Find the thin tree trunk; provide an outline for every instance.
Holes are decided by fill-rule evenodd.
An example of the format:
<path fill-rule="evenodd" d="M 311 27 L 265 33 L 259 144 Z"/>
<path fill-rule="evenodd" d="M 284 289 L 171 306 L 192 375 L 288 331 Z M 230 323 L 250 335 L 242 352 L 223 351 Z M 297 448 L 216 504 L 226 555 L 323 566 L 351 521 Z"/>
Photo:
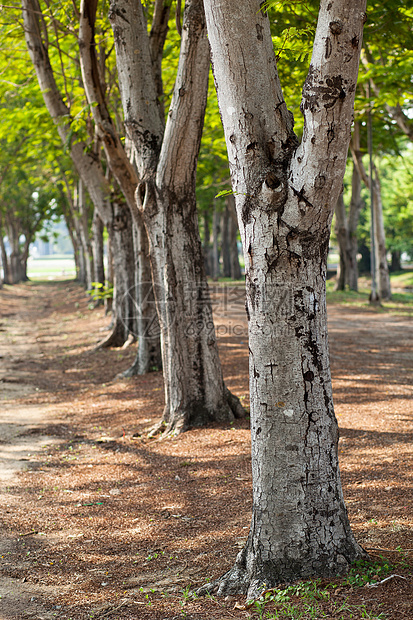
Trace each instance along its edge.
<path fill-rule="evenodd" d="M 391 253 L 391 265 L 390 269 L 392 273 L 397 272 L 402 270 L 401 259 L 401 251 L 399 250 L 393 250 Z"/>
<path fill-rule="evenodd" d="M 84 251 L 86 278 L 86 289 L 89 291 L 93 290 L 94 266 L 92 246 L 90 238 L 89 217 L 89 208 L 87 203 L 84 188 L 84 184 L 80 178 L 78 182 L 77 200 L 80 217 L 80 232 Z"/>
<path fill-rule="evenodd" d="M 333 407 L 327 333 L 325 284 L 330 229 L 333 212 L 341 191 L 350 134 L 365 7 L 363 0 L 321 0 L 312 58 L 303 93 L 304 134 L 299 147 L 293 131 L 293 122 L 285 104 L 276 67 L 268 16 L 258 0 L 248 0 L 236 5 L 230 0 L 204 0 L 219 102 L 231 169 L 232 182 L 246 265 L 246 304 L 249 326 L 251 421 L 253 489 L 253 511 L 249 536 L 233 567 L 224 576 L 200 590 L 222 594 L 245 593 L 252 599 L 264 589 L 301 578 L 342 574 L 353 561 L 366 556 L 352 535 L 343 498 L 338 465 L 338 430 Z"/>
<path fill-rule="evenodd" d="M 219 234 L 220 230 L 219 225 L 219 218 L 216 204 L 216 200 L 214 200 L 213 207 L 213 212 L 212 235 L 213 239 L 212 246 L 212 274 L 213 280 L 217 280 L 220 274 L 219 247 Z"/>
<path fill-rule="evenodd" d="M 221 215 L 221 248 L 223 263 L 223 276 L 227 278 L 231 278 L 231 254 L 229 242 L 229 222 L 230 218 L 228 206 L 226 201 L 225 207 Z"/>
<path fill-rule="evenodd" d="M 357 230 L 361 211 L 364 206 L 364 202 L 361 197 L 361 179 L 357 167 L 353 161 L 352 184 L 352 191 L 348 219 L 348 239 L 349 243 L 348 266 L 348 283 L 350 290 L 358 291 L 358 263 L 357 259 L 358 251 L 358 243 Z M 353 135 L 358 131 L 358 123 L 356 123 L 355 131 Z"/>
<path fill-rule="evenodd" d="M 335 210 L 336 220 L 336 225 L 335 230 L 339 248 L 339 263 L 337 271 L 337 277 L 335 289 L 341 291 L 345 290 L 348 279 L 349 266 L 348 262 L 349 246 L 348 227 L 346 211 L 343 194 L 340 194 Z"/>
<path fill-rule="evenodd" d="M 227 206 L 229 213 L 229 238 L 230 260 L 230 274 L 231 278 L 236 280 L 241 279 L 242 275 L 239 261 L 238 244 L 238 225 L 236 213 L 235 202 L 233 195 L 226 196 Z"/>
<path fill-rule="evenodd" d="M 113 254 L 114 287 L 113 304 L 113 321 L 111 333 L 105 340 L 98 344 L 96 348 L 121 347 L 127 341 L 130 334 L 134 335 L 134 317 L 136 313 L 136 305 L 134 271 L 134 254 L 132 224 L 132 218 L 129 208 L 124 204 L 113 201 L 112 205 L 114 212 L 108 231 L 112 246 Z"/>
<path fill-rule="evenodd" d="M 206 211 L 203 213 L 204 229 L 204 235 L 203 248 L 205 271 L 207 276 L 212 276 L 211 256 L 210 239 L 211 235 L 210 234 L 210 229 L 208 213 Z"/>
<path fill-rule="evenodd" d="M 386 247 L 385 233 L 383 217 L 383 208 L 381 194 L 381 189 L 380 180 L 377 168 L 374 166 L 374 181 L 375 187 L 373 205 L 375 213 L 375 227 L 374 231 L 376 243 L 375 242 L 376 258 L 376 278 L 380 299 L 387 300 L 391 299 L 391 289 Z"/>
<path fill-rule="evenodd" d="M 103 237 L 104 225 L 96 209 L 94 209 L 92 224 L 92 246 L 94 270 L 94 283 L 105 285 L 104 256 L 104 248 Z M 95 284 L 94 289 L 98 290 Z"/>
<path fill-rule="evenodd" d="M 3 280 L 4 284 L 12 284 L 11 279 L 9 260 L 7 254 L 2 233 L 0 232 L 0 246 L 1 254 L 3 269 Z"/>

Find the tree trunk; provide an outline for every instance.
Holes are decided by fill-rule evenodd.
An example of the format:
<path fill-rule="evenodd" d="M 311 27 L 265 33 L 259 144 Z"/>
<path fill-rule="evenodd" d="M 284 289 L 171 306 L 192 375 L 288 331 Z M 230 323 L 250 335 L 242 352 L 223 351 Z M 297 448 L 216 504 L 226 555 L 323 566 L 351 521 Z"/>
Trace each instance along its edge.
<path fill-rule="evenodd" d="M 392 273 L 397 272 L 402 270 L 401 259 L 401 251 L 399 250 L 393 250 L 391 253 L 391 265 L 390 269 Z"/>
<path fill-rule="evenodd" d="M 113 288 L 114 275 L 113 264 L 113 246 L 111 236 L 108 230 L 107 253 L 107 277 L 106 284 L 107 288 Z M 105 297 L 105 315 L 112 313 L 113 303 L 113 297 Z"/>
<path fill-rule="evenodd" d="M 357 260 L 358 250 L 358 245 L 357 230 L 361 211 L 364 205 L 364 202 L 361 197 L 361 179 L 357 167 L 353 161 L 352 184 L 352 192 L 349 210 L 348 221 L 348 241 L 349 245 L 348 264 L 348 283 L 350 290 L 358 291 L 358 264 Z M 356 123 L 353 135 L 353 140 L 358 130 L 358 123 Z"/>
<path fill-rule="evenodd" d="M 383 208 L 381 194 L 381 188 L 378 170 L 374 166 L 374 181 L 375 187 L 373 203 L 375 214 L 374 222 L 375 222 L 374 232 L 375 236 L 376 263 L 376 278 L 380 299 L 388 301 L 391 297 L 391 289 L 389 271 L 387 260 L 387 256 L 385 234 L 383 218 Z"/>
<path fill-rule="evenodd" d="M 349 244 L 347 218 L 343 194 L 340 194 L 335 210 L 336 220 L 336 225 L 335 230 L 339 248 L 339 265 L 337 271 L 337 277 L 335 290 L 345 290 L 348 279 L 349 266 L 348 264 Z"/>
<path fill-rule="evenodd" d="M 223 276 L 227 278 L 231 278 L 231 254 L 229 242 L 229 222 L 230 218 L 228 206 L 226 201 L 225 207 L 221 215 L 221 248 L 223 263 Z"/>
<path fill-rule="evenodd" d="M 124 196 L 133 220 L 134 244 L 135 260 L 131 261 L 129 267 L 131 271 L 125 278 L 137 276 L 133 287 L 129 288 L 128 296 L 135 307 L 133 312 L 135 325 L 129 325 L 129 333 L 139 340 L 137 358 L 131 368 L 123 376 L 131 376 L 136 373 L 143 374 L 151 368 L 160 366 L 159 353 L 161 344 L 155 341 L 159 336 L 158 322 L 154 303 L 148 252 L 148 242 L 141 215 L 137 208 L 135 194 L 139 180 L 138 175 L 123 146 L 106 104 L 102 77 L 99 72 L 95 41 L 96 0 L 82 0 L 79 33 L 79 43 L 82 74 L 88 101 L 91 107 L 98 134 L 102 142 L 110 169 L 116 180 Z M 163 48 L 163 42 L 169 9 L 162 10 L 158 2 L 155 8 L 153 31 L 156 41 L 151 50 L 154 67 L 159 68 L 159 47 Z M 158 83 L 158 96 L 162 96 L 162 90 Z M 120 276 L 115 279 L 116 284 L 120 282 Z M 138 307 L 141 302 L 145 308 Z M 116 300 L 120 296 L 116 291 Z M 117 303 L 113 306 L 116 310 Z"/>
<path fill-rule="evenodd" d="M 156 306 L 149 259 L 149 247 L 146 232 L 142 226 L 134 226 L 134 235 L 135 255 L 138 259 L 135 277 L 136 306 L 134 332 L 138 341 L 138 351 L 132 366 L 122 373 L 122 377 L 131 377 L 162 369 L 162 356 L 160 338 L 160 328 Z"/>
<path fill-rule="evenodd" d="M 92 246 L 93 252 L 94 274 L 94 282 L 105 285 L 104 255 L 104 248 L 103 237 L 104 225 L 95 208 L 92 223 Z"/>
<path fill-rule="evenodd" d="M 305 121 L 303 139 L 298 149 L 291 116 L 284 102 L 275 61 L 268 17 L 259 0 L 246 0 L 237 6 L 230 0 L 204 0 L 219 103 L 223 122 L 246 265 L 246 304 L 249 326 L 253 499 L 253 512 L 249 536 L 232 569 L 217 581 L 200 590 L 222 594 L 247 593 L 248 599 L 278 584 L 312 576 L 329 576 L 345 572 L 353 561 L 366 556 L 351 532 L 342 493 L 337 456 L 338 432 L 333 406 L 327 336 L 325 285 L 328 244 L 333 211 L 341 191 L 350 134 L 365 7 L 363 0 L 322 0 L 311 63 L 303 91 L 302 110 Z"/>
<path fill-rule="evenodd" d="M 220 274 L 220 265 L 219 242 L 219 232 L 220 232 L 218 211 L 217 213 L 216 199 L 214 200 L 213 209 L 213 217 L 212 234 L 213 238 L 212 247 L 212 276 L 213 280 L 217 281 Z"/>
<path fill-rule="evenodd" d="M 86 277 L 86 287 L 87 291 L 91 291 L 93 287 L 92 283 L 94 279 L 94 266 L 92 246 L 90 237 L 89 218 L 89 208 L 87 203 L 84 188 L 84 184 L 80 178 L 78 182 L 77 199 L 78 212 L 80 216 L 79 221 L 79 229 L 82 240 L 82 244 L 84 249 L 85 273 Z"/>
<path fill-rule="evenodd" d="M 229 195 L 226 200 L 229 213 L 229 234 L 230 264 L 230 277 L 236 280 L 241 279 L 242 275 L 239 261 L 238 244 L 238 225 L 235 206 L 235 201 L 233 195 Z"/>
<path fill-rule="evenodd" d="M 116 0 L 111 5 L 110 18 L 113 26 L 126 127 L 135 147 L 135 155 L 141 180 L 137 193 L 139 207 L 142 212 L 148 236 L 156 301 L 162 337 L 162 356 L 166 405 L 160 426 L 166 425 L 166 433 L 178 433 L 193 425 L 200 425 L 212 421 L 228 421 L 243 413 L 240 402 L 230 395 L 224 384 L 217 349 L 210 298 L 204 269 L 198 225 L 195 194 L 195 175 L 206 102 L 209 62 L 209 49 L 201 0 L 186 2 L 180 59 L 173 97 L 165 130 L 157 101 L 157 91 L 154 78 L 150 71 L 150 46 L 141 3 L 128 0 Z"/>
<path fill-rule="evenodd" d="M 133 242 L 132 219 L 130 211 L 126 205 L 112 200 L 113 216 L 108 227 L 108 232 L 112 246 L 113 256 L 114 287 L 113 304 L 113 322 L 110 335 L 103 341 L 97 345 L 96 349 L 110 347 L 121 347 L 127 340 L 130 334 L 134 335 L 134 317 L 136 313 L 136 306 L 134 270 L 135 263 Z"/>
<path fill-rule="evenodd" d="M 12 284 L 11 277 L 9 260 L 7 254 L 4 242 L 3 235 L 0 230 L 0 247 L 3 269 L 3 280 L 4 284 Z"/>
<path fill-rule="evenodd" d="M 208 213 L 206 211 L 203 213 L 204 229 L 204 235 L 203 248 L 204 260 L 205 272 L 207 276 L 212 276 L 213 269 L 212 268 L 211 262 L 210 233 L 210 229 Z"/>

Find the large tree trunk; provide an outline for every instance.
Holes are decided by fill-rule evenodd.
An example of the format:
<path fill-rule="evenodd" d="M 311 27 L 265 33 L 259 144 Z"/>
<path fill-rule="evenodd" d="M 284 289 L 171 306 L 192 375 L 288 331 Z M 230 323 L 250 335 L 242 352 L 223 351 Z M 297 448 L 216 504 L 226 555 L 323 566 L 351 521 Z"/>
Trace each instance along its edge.
<path fill-rule="evenodd" d="M 329 576 L 344 572 L 353 561 L 365 555 L 352 535 L 342 494 L 338 464 L 338 431 L 333 406 L 328 348 L 325 291 L 326 265 L 332 214 L 341 190 L 349 141 L 365 7 L 364 0 L 322 0 L 310 69 L 303 90 L 302 110 L 305 122 L 302 144 L 297 149 L 292 120 L 284 102 L 275 61 L 268 18 L 259 0 L 246 0 L 236 5 L 230 0 L 204 0 L 219 102 L 228 150 L 232 180 L 246 264 L 246 303 L 249 325 L 251 418 L 253 489 L 253 513 L 248 540 L 229 573 L 203 589 L 224 594 L 243 592 L 251 599 L 264 588 L 310 576 Z"/>
<path fill-rule="evenodd" d="M 165 132 L 157 100 L 158 96 L 155 80 L 148 68 L 151 62 L 150 45 L 141 3 L 128 0 L 112 1 L 110 16 L 113 25 L 126 126 L 135 148 L 135 155 L 141 180 L 137 193 L 149 240 L 154 287 L 162 338 L 162 356 L 166 404 L 160 427 L 166 425 L 166 433 L 178 433 L 193 425 L 200 425 L 212 421 L 228 421 L 243 413 L 239 401 L 230 395 L 224 385 L 213 324 L 211 304 L 204 269 L 197 217 L 195 194 L 195 174 L 206 102 L 209 61 L 209 48 L 204 25 L 202 0 L 188 2 L 185 9 L 179 68 Z"/>

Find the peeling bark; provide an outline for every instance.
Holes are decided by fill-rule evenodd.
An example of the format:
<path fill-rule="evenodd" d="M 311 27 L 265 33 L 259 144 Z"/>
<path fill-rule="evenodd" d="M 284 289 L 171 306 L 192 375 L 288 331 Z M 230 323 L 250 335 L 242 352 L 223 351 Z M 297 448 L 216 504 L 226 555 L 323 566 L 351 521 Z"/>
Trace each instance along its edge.
<path fill-rule="evenodd" d="M 365 1 L 322 0 L 310 69 L 303 89 L 302 110 L 305 121 L 303 139 L 299 146 L 293 130 L 293 120 L 285 104 L 276 67 L 267 13 L 261 10 L 259 0 L 247 0 L 236 5 L 229 0 L 204 0 L 214 71 L 229 157 L 232 182 L 244 252 L 246 273 L 246 307 L 249 325 L 253 498 L 253 511 L 249 538 L 231 571 L 200 590 L 223 594 L 246 593 L 249 598 L 282 582 L 314 576 L 330 576 L 345 572 L 353 561 L 366 556 L 351 532 L 341 488 L 337 451 L 338 430 L 333 407 L 327 333 L 325 286 L 328 244 L 333 211 L 341 190 L 349 143 L 365 7 Z"/>

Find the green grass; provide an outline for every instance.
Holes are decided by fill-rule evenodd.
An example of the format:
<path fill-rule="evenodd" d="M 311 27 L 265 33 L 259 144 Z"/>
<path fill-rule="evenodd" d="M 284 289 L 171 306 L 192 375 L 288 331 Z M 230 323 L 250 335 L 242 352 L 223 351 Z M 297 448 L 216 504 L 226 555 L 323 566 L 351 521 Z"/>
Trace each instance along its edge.
<path fill-rule="evenodd" d="M 53 279 L 62 277 L 66 278 L 73 277 L 76 275 L 74 258 L 69 256 L 52 255 L 54 256 L 50 256 L 34 259 L 29 259 L 28 266 L 28 277 L 31 279 L 44 279 L 45 277 L 49 277 Z"/>
<path fill-rule="evenodd" d="M 334 291 L 335 282 L 331 280 L 327 281 L 326 287 L 327 291 L 327 303 L 344 305 L 363 308 L 368 308 L 377 312 L 388 312 L 398 314 L 413 314 L 413 292 L 403 292 L 397 291 L 392 294 L 392 299 L 388 301 L 383 301 L 380 306 L 370 306 L 369 301 L 370 290 L 367 278 L 359 278 L 359 291 L 357 292 L 348 290 L 344 291 Z M 392 287 L 394 287 L 393 278 L 391 278 Z"/>

